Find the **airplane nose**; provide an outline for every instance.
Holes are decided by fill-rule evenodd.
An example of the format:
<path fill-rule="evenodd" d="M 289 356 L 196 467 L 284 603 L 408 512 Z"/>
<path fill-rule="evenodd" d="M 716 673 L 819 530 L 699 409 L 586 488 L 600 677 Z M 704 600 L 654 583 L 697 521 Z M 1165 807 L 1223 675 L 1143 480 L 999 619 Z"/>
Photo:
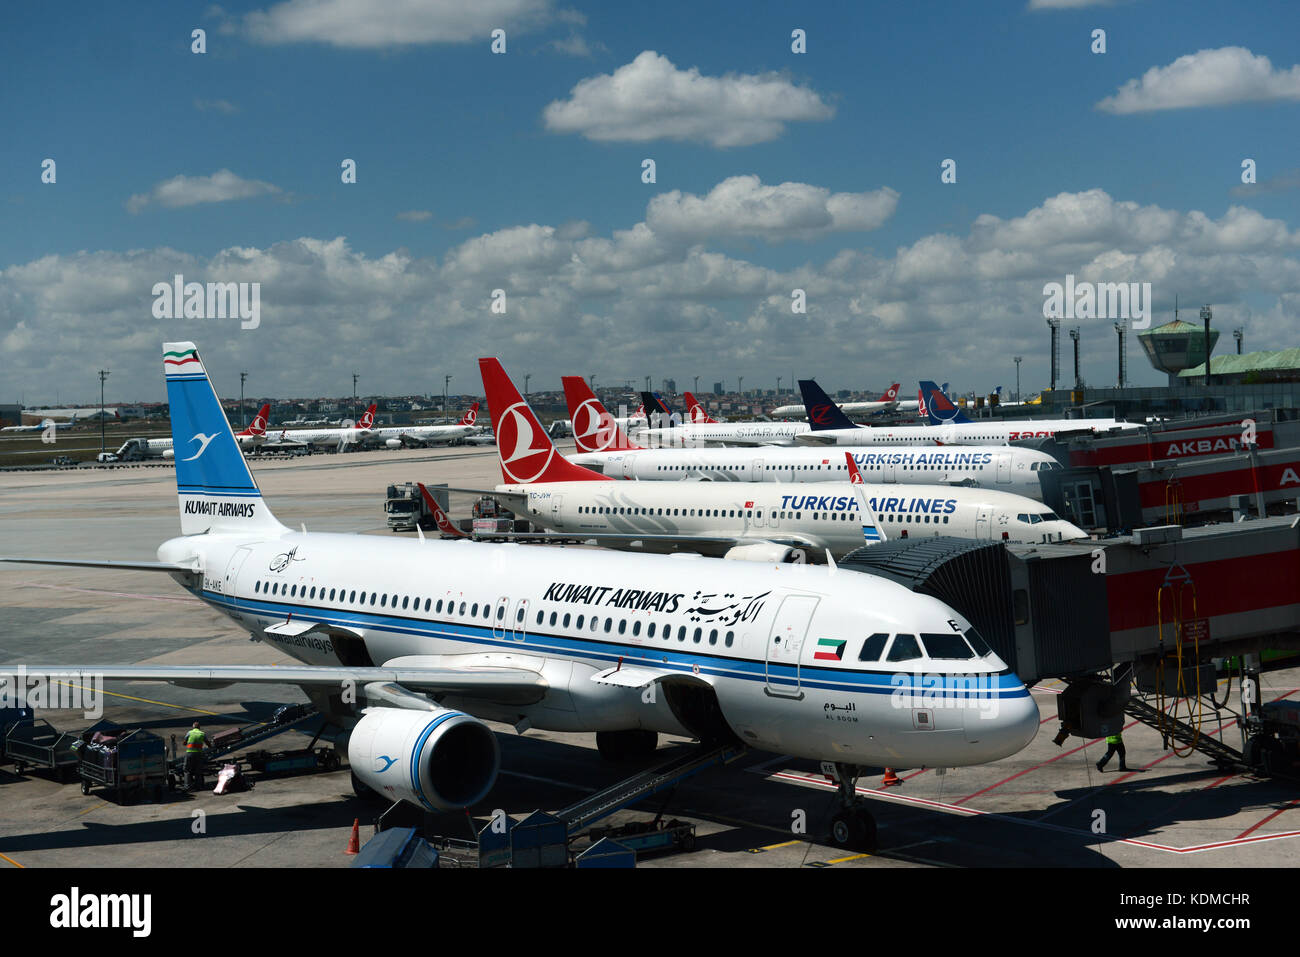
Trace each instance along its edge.
<path fill-rule="evenodd" d="M 1030 743 L 1040 727 L 1040 717 L 1037 705 L 1022 684 L 1018 696 L 997 697 L 977 702 L 977 706 L 966 712 L 966 732 L 968 740 L 979 745 L 986 761 L 993 761 L 1016 754 Z"/>

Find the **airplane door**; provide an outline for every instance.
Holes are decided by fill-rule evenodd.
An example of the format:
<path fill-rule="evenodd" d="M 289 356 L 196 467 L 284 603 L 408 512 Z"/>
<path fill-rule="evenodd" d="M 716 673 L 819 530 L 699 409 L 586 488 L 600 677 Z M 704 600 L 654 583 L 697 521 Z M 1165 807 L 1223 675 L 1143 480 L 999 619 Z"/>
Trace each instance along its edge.
<path fill-rule="evenodd" d="M 997 465 L 997 482 L 1000 484 L 1009 484 L 1011 480 L 1011 456 L 1006 453 L 996 453 Z"/>
<path fill-rule="evenodd" d="M 976 539 L 981 540 L 988 540 L 992 538 L 992 508 L 981 504 L 978 508 L 976 523 Z"/>
<path fill-rule="evenodd" d="M 751 464 L 751 473 L 748 481 L 759 482 L 764 480 L 763 470 L 764 468 L 764 459 L 755 459 Z"/>
<path fill-rule="evenodd" d="M 784 600 L 774 620 L 767 644 L 765 692 L 769 695 L 797 699 L 802 699 L 804 695 L 800 687 L 800 657 L 808 629 L 819 598 L 811 596 L 788 596 Z"/>
<path fill-rule="evenodd" d="M 238 574 L 244 563 L 252 552 L 251 546 L 242 546 L 235 551 L 228 564 L 223 583 L 223 593 L 227 595 L 235 595 L 237 591 Z"/>
<path fill-rule="evenodd" d="M 564 521 L 564 517 L 561 510 L 562 500 L 562 496 L 557 494 L 552 497 L 552 523 L 557 528 L 563 528 Z"/>
<path fill-rule="evenodd" d="M 885 483 L 897 483 L 896 466 L 891 456 L 890 461 L 885 464 L 883 468 L 882 479 Z"/>
<path fill-rule="evenodd" d="M 493 614 L 493 638 L 505 638 L 512 630 L 508 616 L 509 608 L 509 598 L 505 596 L 498 598 Z"/>
<path fill-rule="evenodd" d="M 516 602 L 514 614 L 509 619 L 509 637 L 516 641 L 524 641 L 526 638 L 528 622 L 528 599 L 521 599 Z"/>
<path fill-rule="evenodd" d="M 625 480 L 630 480 L 635 478 L 634 472 L 635 466 L 635 457 L 630 455 L 624 455 L 622 463 L 622 475 Z"/>

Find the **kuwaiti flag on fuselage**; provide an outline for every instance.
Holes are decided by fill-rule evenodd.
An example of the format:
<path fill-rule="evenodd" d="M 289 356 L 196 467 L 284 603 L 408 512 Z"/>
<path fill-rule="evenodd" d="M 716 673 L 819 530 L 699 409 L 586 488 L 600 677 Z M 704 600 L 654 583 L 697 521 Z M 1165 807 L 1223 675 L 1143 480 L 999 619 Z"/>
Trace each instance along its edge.
<path fill-rule="evenodd" d="M 277 533 L 286 529 L 267 510 L 193 342 L 164 343 L 164 369 L 170 412 L 182 534 L 236 532 Z"/>
<path fill-rule="evenodd" d="M 830 638 L 820 638 L 817 643 L 814 656 L 814 660 L 821 660 L 838 661 L 842 660 L 843 651 L 846 644 L 846 640 Z"/>

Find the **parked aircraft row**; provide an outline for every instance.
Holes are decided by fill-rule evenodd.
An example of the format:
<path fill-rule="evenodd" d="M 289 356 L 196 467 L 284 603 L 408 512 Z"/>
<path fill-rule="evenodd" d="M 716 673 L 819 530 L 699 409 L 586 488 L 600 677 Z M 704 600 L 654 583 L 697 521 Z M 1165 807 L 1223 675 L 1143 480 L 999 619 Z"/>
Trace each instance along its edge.
<path fill-rule="evenodd" d="M 233 683 L 296 684 L 331 718 L 349 728 L 348 755 L 357 788 L 433 811 L 479 805 L 497 778 L 501 752 L 485 719 L 538 730 L 595 732 L 599 743 L 646 754 L 660 732 L 836 764 L 842 805 L 831 826 L 836 843 L 869 849 L 875 828 L 855 792 L 862 767 L 951 767 L 997 760 L 1023 749 L 1037 731 L 1039 714 L 1027 689 L 957 610 L 885 578 L 832 568 L 744 562 L 699 563 L 663 556 L 292 531 L 275 519 L 254 480 L 193 342 L 163 345 L 174 448 L 197 450 L 175 460 L 181 535 L 160 545 L 156 562 L 14 558 L 4 559 L 161 572 L 257 638 L 270 642 L 304 665 L 114 665 L 97 661 L 92 670 L 104 680 L 161 681 L 208 689 Z M 860 499 L 874 493 L 858 485 L 834 490 L 838 505 L 727 501 L 684 498 L 714 488 L 759 496 L 760 488 L 742 483 L 619 483 L 564 461 L 494 359 L 481 360 L 506 480 L 542 512 L 617 525 L 654 518 L 667 527 L 686 525 L 690 516 L 660 514 L 669 504 L 620 498 L 637 490 L 677 493 L 672 510 L 721 511 L 769 536 L 813 524 L 788 515 L 821 513 L 815 528 L 841 527 L 862 537 L 874 517 Z M 67 675 L 82 665 L 26 663 L 28 679 Z M 338 694 L 340 685 L 360 689 L 360 703 Z M 910 494 L 895 486 L 878 494 L 901 500 Z M 785 514 L 763 527 L 771 507 Z M 790 491 L 769 483 L 762 494 Z M 853 721 L 826 720 L 843 712 Z"/>

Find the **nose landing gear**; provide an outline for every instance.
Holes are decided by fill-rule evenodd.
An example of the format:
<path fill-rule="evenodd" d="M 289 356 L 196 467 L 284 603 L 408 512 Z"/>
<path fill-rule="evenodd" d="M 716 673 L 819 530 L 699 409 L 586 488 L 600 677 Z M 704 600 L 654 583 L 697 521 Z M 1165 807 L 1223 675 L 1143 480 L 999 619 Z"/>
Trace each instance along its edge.
<path fill-rule="evenodd" d="M 871 852 L 877 849 L 877 830 L 874 818 L 867 809 L 864 801 L 856 795 L 856 782 L 863 770 L 860 766 L 838 763 L 834 765 L 841 807 L 831 819 L 830 834 L 831 842 L 839 847 L 860 852 Z"/>

